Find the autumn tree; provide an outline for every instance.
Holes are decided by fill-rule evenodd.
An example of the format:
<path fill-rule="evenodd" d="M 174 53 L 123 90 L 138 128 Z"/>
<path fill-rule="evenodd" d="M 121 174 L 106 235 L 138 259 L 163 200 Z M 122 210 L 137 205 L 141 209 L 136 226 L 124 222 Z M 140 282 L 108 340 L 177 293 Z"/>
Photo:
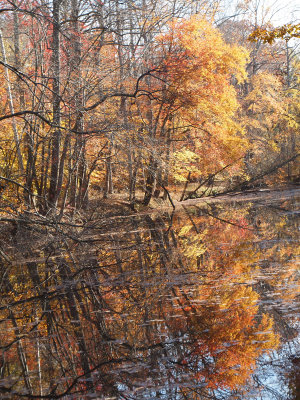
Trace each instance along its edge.
<path fill-rule="evenodd" d="M 194 152 L 194 157 L 198 158 L 198 173 L 206 173 L 216 169 L 225 162 L 241 154 L 243 141 L 241 132 L 242 128 L 235 123 L 234 116 L 238 106 L 234 89 L 229 80 L 234 76 L 239 82 L 245 78 L 244 66 L 246 61 L 246 54 L 242 48 L 226 45 L 218 31 L 207 21 L 202 18 L 196 17 L 184 22 L 175 21 L 170 25 L 169 32 L 158 38 L 158 57 L 161 61 L 155 67 L 151 77 L 152 86 L 155 90 L 151 96 L 151 114 L 154 119 L 153 128 L 149 135 L 152 143 L 158 142 L 159 146 L 149 159 L 149 169 L 144 200 L 144 204 L 148 204 L 154 189 L 155 180 L 158 176 L 159 168 L 163 168 L 165 158 L 171 141 L 181 140 L 186 137 L 182 145 L 177 146 L 177 151 L 172 158 L 176 164 L 176 158 L 181 161 L 180 154 L 186 152 L 188 158 L 192 156 L 187 150 Z M 143 107 L 144 118 L 150 125 L 148 107 L 143 98 L 140 102 Z M 209 159 L 209 154 L 213 156 L 214 152 L 218 153 L 218 161 Z M 142 89 L 146 95 L 150 88 L 143 86 Z M 205 158 L 200 156 L 205 153 Z"/>

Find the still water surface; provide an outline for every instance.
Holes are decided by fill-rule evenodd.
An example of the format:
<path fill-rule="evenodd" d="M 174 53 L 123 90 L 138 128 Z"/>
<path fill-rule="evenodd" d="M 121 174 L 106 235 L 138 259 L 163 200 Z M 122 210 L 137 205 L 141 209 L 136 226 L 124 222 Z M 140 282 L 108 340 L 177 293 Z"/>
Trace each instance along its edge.
<path fill-rule="evenodd" d="M 129 216 L 125 213 L 73 223 L 49 224 L 37 217 L 35 223 L 27 224 L 21 221 L 10 234 L 7 244 L 1 248 L 0 288 L 0 399 L 32 398 L 63 399 L 263 399 L 300 399 L 300 364 L 299 321 L 300 317 L 299 228 L 299 195 L 285 198 L 236 203 L 230 202 L 189 206 L 173 213 L 167 212 Z"/>

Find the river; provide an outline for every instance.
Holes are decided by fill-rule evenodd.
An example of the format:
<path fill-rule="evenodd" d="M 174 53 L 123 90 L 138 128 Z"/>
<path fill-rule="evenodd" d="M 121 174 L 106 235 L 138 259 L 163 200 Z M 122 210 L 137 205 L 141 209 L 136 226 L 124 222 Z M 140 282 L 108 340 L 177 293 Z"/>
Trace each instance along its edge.
<path fill-rule="evenodd" d="M 175 210 L 167 209 L 131 214 L 123 210 L 106 215 L 91 213 L 87 216 L 57 221 L 38 216 L 31 218 L 20 216 L 15 221 L 5 220 L 1 229 L 0 266 L 0 399 L 40 398 L 53 399 L 161 399 L 165 400 L 194 399 L 228 399 L 295 400 L 300 398 L 300 334 L 299 212 L 299 191 L 285 196 L 268 195 L 213 201 L 193 202 Z"/>

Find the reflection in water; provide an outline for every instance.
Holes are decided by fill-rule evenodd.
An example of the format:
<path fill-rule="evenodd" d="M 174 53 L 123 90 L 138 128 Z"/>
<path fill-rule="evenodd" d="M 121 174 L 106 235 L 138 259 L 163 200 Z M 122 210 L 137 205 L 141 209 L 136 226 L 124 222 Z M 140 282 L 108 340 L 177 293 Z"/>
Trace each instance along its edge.
<path fill-rule="evenodd" d="M 241 206 L 225 204 L 189 207 L 173 215 L 134 215 L 69 224 L 52 224 L 37 218 L 29 225 L 21 219 L 18 224 L 7 223 L 2 230 L 2 237 L 10 230 L 10 239 L 0 252 L 1 261 L 0 278 L 1 291 L 0 316 L 0 398 L 127 399 L 299 399 L 300 348 L 298 343 L 299 321 L 299 273 L 297 267 L 297 240 L 296 200 L 268 204 L 245 203 Z"/>

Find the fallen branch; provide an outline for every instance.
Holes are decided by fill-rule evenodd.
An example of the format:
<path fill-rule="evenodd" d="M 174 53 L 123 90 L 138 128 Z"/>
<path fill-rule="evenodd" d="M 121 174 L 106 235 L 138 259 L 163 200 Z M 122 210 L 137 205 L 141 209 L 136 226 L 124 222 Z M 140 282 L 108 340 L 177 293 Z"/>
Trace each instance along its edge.
<path fill-rule="evenodd" d="M 242 190 L 249 189 L 249 185 L 264 177 L 273 173 L 280 168 L 291 162 L 295 160 L 299 157 L 300 153 L 297 153 L 287 160 L 284 161 L 278 164 L 272 166 L 272 167 L 256 176 L 237 185 L 233 188 L 219 194 L 224 194 L 237 191 L 237 190 L 242 189 Z"/>
<path fill-rule="evenodd" d="M 191 199 L 192 196 L 197 193 L 198 190 L 204 185 L 210 181 L 218 174 L 222 172 L 226 169 L 233 165 L 237 162 L 241 160 L 244 157 L 241 157 L 239 158 L 233 162 L 227 165 L 213 174 L 210 174 L 208 178 L 199 184 L 198 187 L 188 194 L 187 198 L 184 200 Z M 183 199 L 179 200 L 182 201 Z"/>

